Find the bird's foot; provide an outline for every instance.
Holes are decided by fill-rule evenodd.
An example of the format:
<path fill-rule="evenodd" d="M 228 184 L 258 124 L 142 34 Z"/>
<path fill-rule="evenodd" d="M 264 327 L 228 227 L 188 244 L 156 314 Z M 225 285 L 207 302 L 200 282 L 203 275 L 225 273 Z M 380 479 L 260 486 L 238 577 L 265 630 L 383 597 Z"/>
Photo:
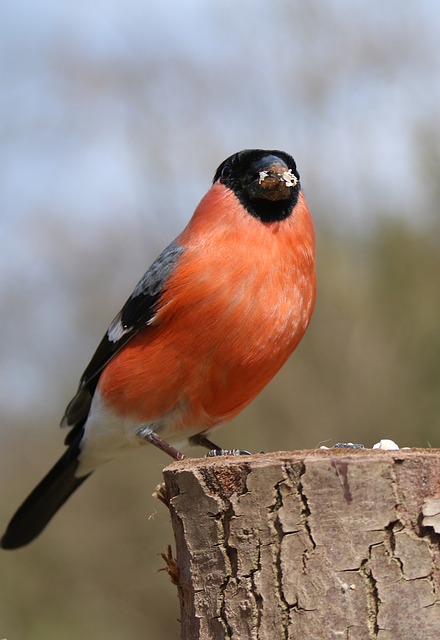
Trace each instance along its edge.
<path fill-rule="evenodd" d="M 251 452 L 245 450 L 239 449 L 222 449 L 211 449 L 206 455 L 206 457 L 229 456 L 252 455 Z"/>
<path fill-rule="evenodd" d="M 189 438 L 190 444 L 195 445 L 201 446 L 209 449 L 208 454 L 207 452 L 206 457 L 210 457 L 225 456 L 229 455 L 233 456 L 244 455 L 252 455 L 249 451 L 238 449 L 223 449 L 217 445 L 207 438 L 205 434 L 201 433 L 193 436 Z"/>

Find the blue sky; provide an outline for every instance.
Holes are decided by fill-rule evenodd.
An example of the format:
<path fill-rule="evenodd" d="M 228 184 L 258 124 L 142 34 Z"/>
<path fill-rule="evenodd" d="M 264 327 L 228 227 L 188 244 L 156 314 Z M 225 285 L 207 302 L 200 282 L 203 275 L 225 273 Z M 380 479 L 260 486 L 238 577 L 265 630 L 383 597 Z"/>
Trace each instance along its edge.
<path fill-rule="evenodd" d="M 2 68 L 1 126 L 3 130 L 1 195 L 3 216 L 29 215 L 48 202 L 58 216 L 69 202 L 77 215 L 108 216 L 108 203 L 145 210 L 141 199 L 158 197 L 145 169 L 154 164 L 160 145 L 169 165 L 173 189 L 186 196 L 177 215 L 183 222 L 223 156 L 245 146 L 283 146 L 298 158 L 304 182 L 329 188 L 334 168 L 355 206 L 349 217 L 355 222 L 369 214 L 356 200 L 356 189 L 362 189 L 366 176 L 387 200 L 398 202 L 398 184 L 415 178 L 411 155 L 413 127 L 428 117 L 439 117 L 439 10 L 433 2 L 372 3 L 314 0 L 303 7 L 303 3 L 217 0 L 162 3 L 112 0 L 105 2 L 7 2 L 2 5 L 0 49 Z M 138 133 L 144 143 L 144 159 L 133 146 Z M 194 172 L 183 174 L 186 157 L 194 165 Z"/>
<path fill-rule="evenodd" d="M 29 380 L 29 403 L 39 397 L 44 384 L 36 372 L 43 347 L 51 358 L 64 356 L 66 334 L 77 335 L 71 325 L 76 293 L 68 288 L 69 272 L 77 271 L 79 279 L 89 277 L 82 263 L 84 255 L 99 256 L 109 239 L 119 234 L 134 253 L 117 263 L 125 275 L 109 274 L 121 287 L 120 302 L 160 249 L 180 231 L 208 186 L 217 165 L 228 155 L 244 147 L 282 148 L 295 156 L 315 219 L 339 231 L 369 229 L 379 215 L 399 215 L 423 224 L 425 196 L 419 132 L 436 131 L 440 117 L 439 53 L 440 11 L 435 1 L 378 2 L 315 0 L 305 3 L 282 0 L 198 0 L 161 3 L 120 0 L 63 2 L 22 0 L 3 2 L 0 9 L 0 282 L 6 326 L 0 356 L 9 373 L 0 400 L 14 408 L 23 405 L 22 379 Z M 67 252 L 65 262 L 54 258 L 56 247 Z M 16 343 L 26 336 L 17 362 Z M 11 307 L 20 321 L 9 322 Z M 418 202 L 417 219 L 411 204 Z"/>

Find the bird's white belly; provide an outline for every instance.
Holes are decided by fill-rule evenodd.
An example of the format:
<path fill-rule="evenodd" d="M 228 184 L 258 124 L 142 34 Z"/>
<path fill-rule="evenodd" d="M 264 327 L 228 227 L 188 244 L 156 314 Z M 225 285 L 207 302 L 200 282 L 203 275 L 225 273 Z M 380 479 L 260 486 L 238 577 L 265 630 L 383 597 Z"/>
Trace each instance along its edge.
<path fill-rule="evenodd" d="M 97 389 L 94 395 L 88 418 L 85 424 L 84 436 L 81 441 L 79 460 L 80 464 L 76 474 L 81 476 L 91 472 L 101 465 L 124 452 L 140 446 L 145 442 L 138 433 L 142 430 L 145 435 L 152 432 L 159 432 L 163 429 L 166 418 L 155 421 L 148 424 L 142 424 L 132 418 L 119 416 L 106 405 Z"/>

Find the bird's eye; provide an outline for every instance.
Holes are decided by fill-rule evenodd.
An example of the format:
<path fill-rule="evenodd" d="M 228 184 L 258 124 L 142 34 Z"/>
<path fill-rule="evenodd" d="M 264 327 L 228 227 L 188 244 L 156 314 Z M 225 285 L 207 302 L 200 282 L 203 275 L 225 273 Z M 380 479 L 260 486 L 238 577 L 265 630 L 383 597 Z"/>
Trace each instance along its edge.
<path fill-rule="evenodd" d="M 232 171 L 230 165 L 225 165 L 222 170 L 221 173 L 221 179 L 226 179 L 231 175 Z"/>

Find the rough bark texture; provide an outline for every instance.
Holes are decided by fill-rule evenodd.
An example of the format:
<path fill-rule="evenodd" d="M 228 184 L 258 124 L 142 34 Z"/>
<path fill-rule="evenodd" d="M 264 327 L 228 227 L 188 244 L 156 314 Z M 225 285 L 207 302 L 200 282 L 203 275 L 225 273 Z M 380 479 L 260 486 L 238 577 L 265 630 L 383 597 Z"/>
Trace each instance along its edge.
<path fill-rule="evenodd" d="M 334 449 L 326 451 L 283 452 L 265 455 L 186 460 L 170 465 L 164 473 L 176 541 L 183 640 L 248 640 L 324 640 L 328 639 L 367 640 L 434 640 L 440 637 L 440 537 L 437 533 L 440 491 L 440 450 L 356 451 Z"/>

